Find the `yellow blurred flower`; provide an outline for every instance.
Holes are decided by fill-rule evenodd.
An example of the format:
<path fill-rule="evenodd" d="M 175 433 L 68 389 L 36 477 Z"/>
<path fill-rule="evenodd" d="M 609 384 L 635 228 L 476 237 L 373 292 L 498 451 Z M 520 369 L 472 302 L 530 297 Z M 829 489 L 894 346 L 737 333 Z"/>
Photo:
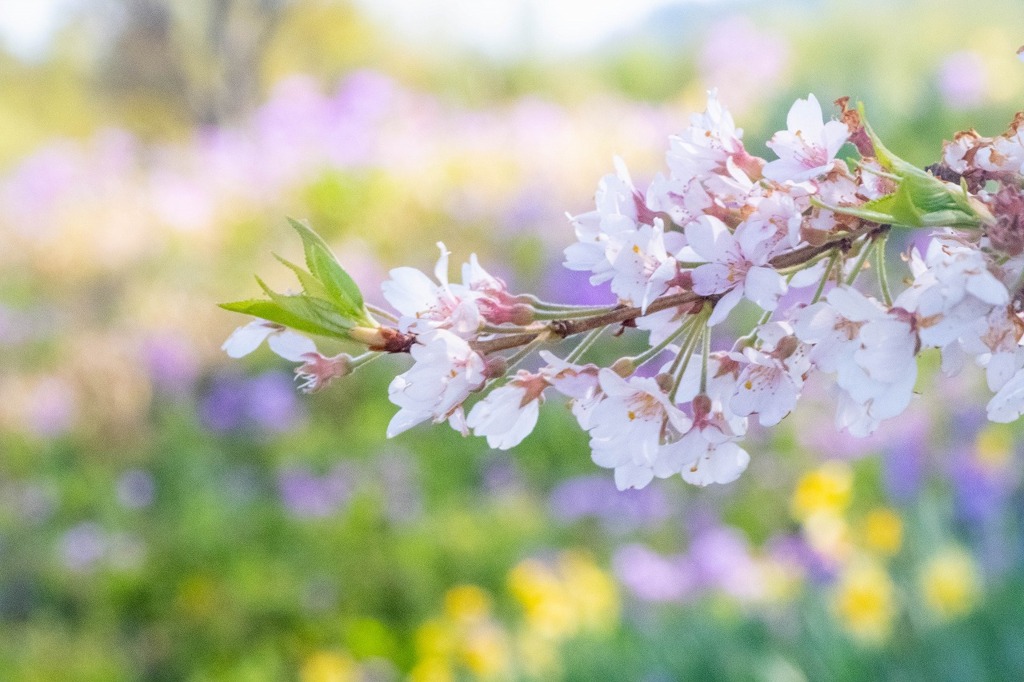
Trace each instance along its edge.
<path fill-rule="evenodd" d="M 517 662 L 528 677 L 545 680 L 556 679 L 560 676 L 561 664 L 556 643 L 550 638 L 543 635 L 532 629 L 527 629 L 519 633 L 516 643 Z"/>
<path fill-rule="evenodd" d="M 559 568 L 567 594 L 577 614 L 580 628 L 595 631 L 611 629 L 618 620 L 620 606 L 618 588 L 613 578 L 584 553 L 570 551 L 562 554 L 559 563 Z"/>
<path fill-rule="evenodd" d="M 849 505 L 852 494 L 853 474 L 848 464 L 838 461 L 830 461 L 803 476 L 798 483 L 791 500 L 791 513 L 795 519 L 802 521 L 819 514 L 841 515 Z"/>
<path fill-rule="evenodd" d="M 189 616 L 199 619 L 210 617 L 216 613 L 220 596 L 217 586 L 209 577 L 201 575 L 191 575 L 183 581 L 178 590 L 176 600 L 178 607 Z"/>
<path fill-rule="evenodd" d="M 868 550 L 881 556 L 892 556 L 899 552 L 903 539 L 903 521 L 897 512 L 889 508 L 880 507 L 871 510 L 863 519 L 861 529 L 863 546 Z"/>
<path fill-rule="evenodd" d="M 478 622 L 487 619 L 491 612 L 491 597 L 481 588 L 474 585 L 460 585 L 448 590 L 444 598 L 444 609 L 445 615 L 453 620 L 468 623 Z"/>
<path fill-rule="evenodd" d="M 526 560 L 517 565 L 510 573 L 508 579 L 509 590 L 524 609 L 527 626 L 553 638 L 562 638 L 575 632 L 578 627 L 578 617 L 572 600 L 554 572 L 542 562 L 535 560 Z"/>
<path fill-rule="evenodd" d="M 895 613 L 895 599 L 894 588 L 891 578 L 881 565 L 874 561 L 862 560 L 849 565 L 841 576 L 832 598 L 832 610 L 844 628 L 857 639 L 867 642 L 880 642 L 889 634 Z"/>
<path fill-rule="evenodd" d="M 492 624 L 482 624 L 467 632 L 462 645 L 461 654 L 462 661 L 470 671 L 479 677 L 485 679 L 507 676 L 511 661 L 509 644 L 505 632 L 496 625 Z"/>
<path fill-rule="evenodd" d="M 822 555 L 844 563 L 853 554 L 853 545 L 849 525 L 842 516 L 824 512 L 807 516 L 803 524 L 803 533 L 809 544 L 815 551 Z"/>
<path fill-rule="evenodd" d="M 409 673 L 409 682 L 454 682 L 455 676 L 446 658 L 430 657 L 419 660 Z"/>
<path fill-rule="evenodd" d="M 975 561 L 969 553 L 959 547 L 948 547 L 933 557 L 923 566 L 919 575 L 919 584 L 926 604 L 936 615 L 943 619 L 951 619 L 965 614 L 974 608 L 981 596 L 981 578 Z"/>
<path fill-rule="evenodd" d="M 415 635 L 415 645 L 418 657 L 423 659 L 434 658 L 444 658 L 452 654 L 457 645 L 457 636 L 452 626 L 441 619 L 435 618 L 424 622 L 417 629 Z"/>
<path fill-rule="evenodd" d="M 344 654 L 326 651 L 321 651 L 313 654 L 306 660 L 301 669 L 300 674 L 300 682 L 354 682 L 360 680 L 360 673 L 358 664 L 350 657 Z"/>
<path fill-rule="evenodd" d="M 978 432 L 975 444 L 975 453 L 977 462 L 988 470 L 997 471 L 1003 470 L 1010 461 L 1014 448 L 1014 441 L 1013 434 L 1007 426 L 992 424 Z"/>

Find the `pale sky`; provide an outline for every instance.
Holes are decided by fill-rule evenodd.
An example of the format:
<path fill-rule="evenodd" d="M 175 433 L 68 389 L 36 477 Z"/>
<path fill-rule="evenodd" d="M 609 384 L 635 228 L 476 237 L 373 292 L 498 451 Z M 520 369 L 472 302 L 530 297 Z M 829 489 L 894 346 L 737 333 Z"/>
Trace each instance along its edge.
<path fill-rule="evenodd" d="M 633 27 L 656 8 L 683 2 L 715 2 L 721 0 L 354 0 L 367 14 L 392 27 L 404 39 L 428 44 L 432 41 L 463 44 L 497 56 L 514 55 L 524 48 L 544 54 L 563 54 L 583 50 L 620 31 Z M 0 0 L 0 38 L 10 51 L 24 58 L 38 57 L 44 52 L 54 31 L 60 27 L 61 19 L 80 0 Z"/>
<path fill-rule="evenodd" d="M 715 2 L 721 0 L 354 0 L 366 13 L 391 25 L 400 33 L 418 41 L 440 39 L 444 42 L 459 42 L 498 56 L 513 54 L 525 47 L 546 54 L 572 53 L 592 46 L 614 33 L 631 28 L 641 22 L 653 9 L 674 4 Z"/>

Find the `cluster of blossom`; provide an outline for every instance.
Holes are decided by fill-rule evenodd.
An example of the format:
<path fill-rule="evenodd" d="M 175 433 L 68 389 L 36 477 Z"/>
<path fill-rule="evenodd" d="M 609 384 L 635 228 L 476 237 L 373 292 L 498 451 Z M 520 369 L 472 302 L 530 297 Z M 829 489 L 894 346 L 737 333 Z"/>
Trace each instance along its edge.
<path fill-rule="evenodd" d="M 400 408 L 388 426 L 389 438 L 425 421 L 446 422 L 462 433 L 485 437 L 492 448 L 513 448 L 533 430 L 548 389 L 565 395 L 600 467 L 612 468 L 619 489 L 644 487 L 655 477 L 678 475 L 696 485 L 734 481 L 747 466 L 750 455 L 740 446 L 751 418 L 772 427 L 793 410 L 812 371 L 835 375 L 838 426 L 864 436 L 908 408 L 917 376 L 917 355 L 928 348 L 941 350 L 943 371 L 956 372 L 970 359 L 985 369 L 993 396 L 987 408 L 992 421 L 1010 422 L 1024 413 L 1024 320 L 1020 313 L 1024 255 L 1023 114 L 1005 135 L 991 139 L 966 131 L 945 146 L 942 162 L 925 171 L 906 164 L 882 145 L 858 112 L 839 99 L 839 120 L 826 120 L 815 96 L 795 102 L 782 129 L 767 144 L 778 158 L 769 161 L 748 153 L 731 116 L 711 92 L 706 111 L 670 141 L 666 169 L 644 188 L 636 186 L 622 162 L 598 184 L 595 210 L 570 218 L 578 240 L 565 250 L 565 267 L 589 273 L 592 284 L 608 283 L 620 302 L 604 309 L 566 306 L 512 293 L 471 256 L 459 283 L 449 282 L 448 253 L 443 244 L 433 278 L 411 267 L 393 269 L 382 293 L 398 314 L 375 310 L 344 333 L 370 347 L 360 357 L 320 355 L 311 341 L 275 321 L 259 320 L 238 330 L 224 345 L 230 356 L 243 356 L 266 339 L 277 353 L 298 363 L 305 390 L 316 390 L 382 352 L 409 352 L 415 364 L 390 382 L 389 399 Z M 937 228 L 924 252 L 909 252 L 909 286 L 894 298 L 888 285 L 885 243 L 893 226 Z M 604 329 L 634 326 L 650 334 L 646 351 L 602 368 L 581 360 Z M 727 349 L 711 350 L 711 334 L 744 298 L 764 311 L 759 323 Z M 579 334 L 582 341 L 563 359 L 539 347 Z M 877 277 L 876 298 L 854 287 L 869 268 Z M 635 373 L 640 366 L 665 356 L 672 355 L 652 378 Z M 514 369 L 537 350 L 542 363 L 537 370 Z M 836 157 L 844 146 L 860 153 L 855 162 Z"/>

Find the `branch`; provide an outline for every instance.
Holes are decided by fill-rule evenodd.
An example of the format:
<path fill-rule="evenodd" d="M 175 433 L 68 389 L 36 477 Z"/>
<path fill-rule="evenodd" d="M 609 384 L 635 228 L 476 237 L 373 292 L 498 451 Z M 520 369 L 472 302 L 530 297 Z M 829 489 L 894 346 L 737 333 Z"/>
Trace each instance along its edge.
<path fill-rule="evenodd" d="M 545 323 L 535 323 L 535 331 L 522 332 L 471 342 L 471 346 L 479 353 L 487 354 L 519 347 L 531 343 L 544 333 L 554 338 L 563 339 L 585 332 L 615 324 L 626 324 L 640 317 L 667 309 L 690 305 L 698 311 L 704 301 L 716 304 L 721 295 L 703 296 L 690 291 L 665 295 L 656 299 L 643 311 L 640 307 L 621 305 L 608 312 L 585 318 L 555 320 Z M 792 267 L 805 263 L 822 254 L 835 249 L 849 250 L 854 242 L 864 237 L 874 237 L 889 230 L 891 226 L 868 223 L 857 229 L 835 237 L 819 245 L 810 245 L 778 256 L 768 261 L 772 267 L 778 269 Z M 408 352 L 413 342 L 411 334 L 406 343 L 394 343 L 383 349 L 390 352 Z"/>

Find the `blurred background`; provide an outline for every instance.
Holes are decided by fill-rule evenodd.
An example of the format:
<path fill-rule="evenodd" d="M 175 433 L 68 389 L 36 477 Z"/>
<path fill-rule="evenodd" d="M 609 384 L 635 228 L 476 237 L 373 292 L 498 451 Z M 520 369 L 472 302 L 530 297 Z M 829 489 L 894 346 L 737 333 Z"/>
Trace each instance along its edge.
<path fill-rule="evenodd" d="M 796 97 L 861 99 L 889 147 L 918 164 L 930 163 L 959 128 L 999 134 L 1024 102 L 1023 7 L 1017 0 L 704 1 L 458 0 L 1 0 L 0 22 L 0 679 L 9 680 L 678 680 L 1008 680 L 1024 669 L 1024 506 L 1018 426 L 987 425 L 979 374 L 941 380 L 932 357 L 911 411 L 867 441 L 834 432 L 828 386 L 811 386 L 799 411 L 777 428 L 750 436 L 751 469 L 734 485 L 696 490 L 678 480 L 658 481 L 643 491 L 616 492 L 610 473 L 591 464 L 586 439 L 559 401 L 549 403 L 533 436 L 509 453 L 442 428 L 421 427 L 388 442 L 386 384 L 404 362 L 379 362 L 314 396 L 297 393 L 289 365 L 264 349 L 241 361 L 228 361 L 218 346 L 243 319 L 214 305 L 256 295 L 255 272 L 279 290 L 294 285 L 271 252 L 296 260 L 301 250 L 284 217 L 309 219 L 374 301 L 388 269 L 403 263 L 430 270 L 441 238 L 459 263 L 474 251 L 514 288 L 569 302 L 610 300 L 559 265 L 573 234 L 564 215 L 591 209 L 594 189 L 618 153 L 641 183 L 662 167 L 667 135 L 684 128 L 715 86 L 758 154 Z M 613 359 L 633 342 L 626 338 L 600 351 Z"/>

